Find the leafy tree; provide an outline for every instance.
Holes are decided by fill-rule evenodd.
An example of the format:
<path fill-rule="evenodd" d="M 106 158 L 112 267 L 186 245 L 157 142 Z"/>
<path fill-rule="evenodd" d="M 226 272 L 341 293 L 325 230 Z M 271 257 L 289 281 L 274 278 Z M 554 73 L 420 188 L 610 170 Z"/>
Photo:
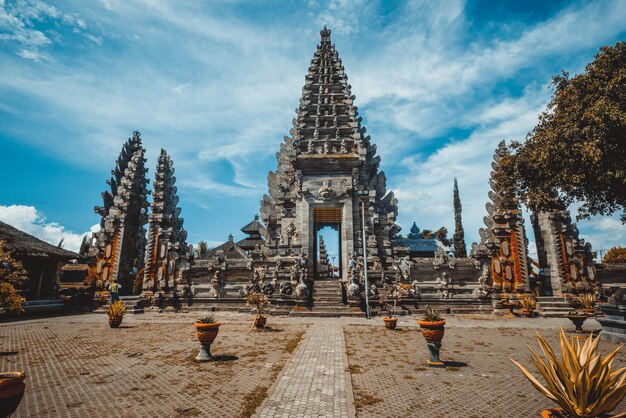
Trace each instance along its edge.
<path fill-rule="evenodd" d="M 0 314 L 4 312 L 4 306 L 6 305 L 9 311 L 23 312 L 22 305 L 25 300 L 18 292 L 18 288 L 28 279 L 27 273 L 20 261 L 14 259 L 9 252 L 4 251 L 4 242 L 0 239 Z"/>
<path fill-rule="evenodd" d="M 448 231 L 446 227 L 442 227 L 436 231 L 434 231 L 427 229 L 422 230 L 422 234 L 425 239 L 429 239 L 434 238 L 440 241 L 444 246 L 448 247 L 452 244 L 450 239 L 447 237 Z"/>
<path fill-rule="evenodd" d="M 81 243 L 79 251 L 79 255 L 84 256 L 88 256 L 90 244 L 88 237 L 88 235 L 84 235 Z"/>
<path fill-rule="evenodd" d="M 206 241 L 200 241 L 194 250 L 194 254 L 196 258 L 201 258 L 208 253 L 209 250 L 208 245 Z"/>
<path fill-rule="evenodd" d="M 619 247 L 614 247 L 608 250 L 602 261 L 605 263 L 626 263 L 626 248 L 621 247 L 617 246 Z"/>
<path fill-rule="evenodd" d="M 576 218 L 585 219 L 593 215 L 607 215 L 620 211 L 622 223 L 626 222 L 626 43 L 619 42 L 613 46 L 604 46 L 582 73 L 572 78 L 566 72 L 554 77 L 552 86 L 556 89 L 546 111 L 540 115 L 538 125 L 528 134 L 525 143 L 515 142 L 511 144 L 512 154 L 501 161 L 501 171 L 496 175 L 514 178 L 514 190 L 519 199 L 532 208 L 540 210 L 550 209 L 558 198 L 566 206 L 574 202 L 582 202 Z"/>

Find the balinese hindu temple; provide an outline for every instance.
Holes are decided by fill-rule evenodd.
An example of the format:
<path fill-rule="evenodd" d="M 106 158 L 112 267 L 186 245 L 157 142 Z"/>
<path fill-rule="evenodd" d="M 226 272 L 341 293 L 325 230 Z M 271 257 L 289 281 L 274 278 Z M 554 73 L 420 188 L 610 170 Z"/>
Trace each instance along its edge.
<path fill-rule="evenodd" d="M 374 142 L 363 126 L 347 76 L 328 29 L 324 28 L 306 76 L 293 126 L 278 149 L 276 169 L 268 174 L 268 190 L 260 201 L 259 216 L 242 221 L 245 238 L 236 242 L 231 234 L 223 244 L 196 255 L 187 241 L 174 177 L 174 163 L 163 149 L 155 167 L 151 204 L 147 199 L 147 169 L 140 134 L 136 131 L 123 147 L 96 212 L 101 216 L 100 231 L 94 234 L 90 249 L 89 286 L 95 290 L 96 300 L 106 299 L 106 285 L 116 279 L 124 291 L 138 295 L 138 309 L 244 309 L 246 293 L 256 291 L 268 295 L 275 311 L 297 315 L 362 315 L 368 309 L 378 310 L 378 295 L 386 287 L 397 283 L 405 291 L 400 305 L 408 312 L 432 304 L 450 312 L 493 312 L 502 299 L 530 293 L 537 295 L 546 312 L 561 310 L 566 296 L 582 291 L 600 291 L 590 245 L 581 240 L 567 210 L 556 201 L 551 211 L 531 214 L 532 228 L 538 251 L 537 261 L 529 257 L 527 248 L 529 228 L 524 224 L 519 203 L 513 197 L 498 195 L 495 172 L 507 151 L 503 142 L 494 150 L 491 184 L 479 243 L 473 243 L 468 256 L 463 239 L 460 204 L 455 180 L 455 219 L 454 250 L 448 251 L 433 238 L 423 236 L 415 223 L 406 237 L 399 235 L 401 228 L 395 223 L 400 204 L 389 189 Z M 337 242 L 336 262 L 330 263 L 325 239 Z"/>

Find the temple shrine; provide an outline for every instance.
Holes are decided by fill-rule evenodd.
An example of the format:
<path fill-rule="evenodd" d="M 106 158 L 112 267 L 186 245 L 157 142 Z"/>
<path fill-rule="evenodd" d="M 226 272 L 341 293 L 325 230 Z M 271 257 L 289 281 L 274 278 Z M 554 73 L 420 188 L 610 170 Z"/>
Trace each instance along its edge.
<path fill-rule="evenodd" d="M 231 234 L 223 244 L 196 256 L 188 245 L 175 184 L 173 162 L 163 149 L 156 168 L 152 205 L 149 209 L 144 152 L 138 131 L 124 145 L 101 205 L 95 211 L 102 216 L 100 231 L 94 235 L 95 272 L 90 273 L 99 298 L 106 293 L 106 285 L 117 279 L 128 293 L 141 294 L 137 304 L 144 309 L 242 309 L 248 292 L 265 292 L 276 311 L 296 315 L 360 315 L 377 308 L 379 292 L 393 284 L 406 290 L 400 306 L 409 311 L 434 304 L 450 312 L 490 312 L 501 307 L 498 301 L 526 294 L 560 297 L 599 288 L 590 245 L 581 240 L 567 210 L 556 202 L 553 210 L 535 213 L 530 217 L 538 246 L 538 261 L 528 256 L 528 241 L 520 204 L 513 197 L 499 194 L 496 174 L 507 151 L 504 142 L 498 144 L 492 164 L 491 187 L 479 243 L 473 243 L 467 256 L 461 216 L 461 203 L 456 178 L 453 193 L 455 229 L 450 247 L 431 236 L 425 237 L 414 222 L 407 237 L 400 236 L 400 226 L 396 224 L 399 203 L 387 186 L 376 147 L 362 123 L 344 66 L 331 39 L 331 31 L 325 27 L 308 69 L 292 128 L 276 152 L 277 167 L 267 175 L 268 192 L 262 197 L 258 214 L 240 230 L 247 236 L 236 242 Z M 329 242 L 337 243 L 330 253 Z M 150 225 L 146 239 L 145 223 Z"/>

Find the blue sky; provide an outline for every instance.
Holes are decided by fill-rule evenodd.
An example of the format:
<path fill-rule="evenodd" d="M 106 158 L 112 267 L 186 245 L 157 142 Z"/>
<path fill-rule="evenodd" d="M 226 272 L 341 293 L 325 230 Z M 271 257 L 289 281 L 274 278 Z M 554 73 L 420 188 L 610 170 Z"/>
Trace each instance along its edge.
<path fill-rule="evenodd" d="M 407 233 L 414 219 L 421 228 L 453 227 L 452 178 L 458 177 L 467 243 L 478 240 L 487 195 L 491 156 L 499 140 L 522 140 L 550 99 L 549 79 L 562 70 L 580 73 L 601 46 L 626 39 L 626 8 L 622 2 L 464 1 L 237 1 L 74 1 L 40 2 L 0 0 L 0 173 L 4 181 L 0 201 L 0 218 L 53 243 L 65 236 L 67 248 L 76 249 L 83 234 L 99 221 L 93 211 L 124 140 L 135 130 L 141 131 L 152 177 L 160 148 L 165 148 L 174 160 L 182 210 L 190 242 L 221 242 L 252 219 L 266 190 L 266 174 L 276 166 L 275 154 L 294 117 L 308 65 L 319 39 L 319 29 L 327 24 L 345 66 L 365 125 L 377 146 L 389 186 L 399 199 L 399 222 Z M 597 248 L 626 243 L 626 228 L 613 216 L 578 223 L 580 231 Z"/>

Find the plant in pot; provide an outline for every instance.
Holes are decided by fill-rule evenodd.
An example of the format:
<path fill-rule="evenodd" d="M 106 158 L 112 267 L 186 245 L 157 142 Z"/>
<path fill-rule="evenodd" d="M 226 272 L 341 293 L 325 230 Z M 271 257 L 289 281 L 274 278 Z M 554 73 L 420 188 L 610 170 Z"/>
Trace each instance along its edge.
<path fill-rule="evenodd" d="M 0 317 L 9 311 L 19 313 L 24 312 L 22 306 L 25 300 L 19 293 L 19 288 L 28 278 L 27 273 L 20 261 L 14 259 L 10 253 L 4 250 L 4 242 L 0 239 Z M 24 393 L 25 387 L 25 373 L 21 371 L 0 372 L 0 416 L 4 417 L 8 417 L 16 410 L 20 403 Z"/>
<path fill-rule="evenodd" d="M 527 317 L 532 317 L 536 309 L 536 299 L 531 296 L 519 296 L 518 303 L 521 309 L 523 315 Z"/>
<path fill-rule="evenodd" d="M 597 300 L 597 296 L 592 293 L 583 293 L 577 297 L 578 302 L 582 307 L 582 311 L 589 314 L 594 314 L 596 310 L 595 307 Z"/>
<path fill-rule="evenodd" d="M 428 306 L 427 307 L 422 319 L 417 321 L 420 326 L 420 331 L 426 340 L 429 351 L 430 358 L 427 362 L 428 366 L 435 367 L 445 367 L 444 363 L 440 360 L 439 355 L 441 344 L 445 330 L 445 320 L 442 319 L 439 311 Z"/>
<path fill-rule="evenodd" d="M 210 349 L 211 345 L 214 341 L 218 334 L 221 323 L 216 321 L 214 315 L 210 315 L 199 319 L 193 324 L 196 328 L 196 335 L 201 345 L 200 351 L 196 358 L 196 361 L 201 362 L 209 361 L 213 358 Z"/>
<path fill-rule="evenodd" d="M 111 304 L 107 307 L 106 312 L 109 318 L 109 324 L 111 328 L 118 328 L 121 324 L 124 316 L 126 312 L 126 304 L 119 300 L 117 300 Z"/>
<path fill-rule="evenodd" d="M 381 305 L 385 306 L 389 316 L 383 318 L 386 328 L 391 329 L 395 329 L 397 325 L 397 317 L 395 317 L 396 307 L 398 302 L 400 298 L 407 295 L 408 293 L 405 289 L 398 285 L 394 285 L 387 290 L 386 294 L 381 294 L 379 300 Z M 393 303 L 390 302 L 391 299 Z"/>
<path fill-rule="evenodd" d="M 269 314 L 270 302 L 266 295 L 260 292 L 249 292 L 246 297 L 246 301 L 248 306 L 254 306 L 256 310 L 256 315 L 254 320 L 253 327 L 260 328 L 265 328 L 267 318 L 267 314 Z M 262 316 L 265 312 L 266 316 Z"/>
<path fill-rule="evenodd" d="M 589 316 L 587 313 L 576 311 L 571 311 L 565 316 L 575 325 L 577 333 L 578 332 L 583 332 L 582 326 L 585 321 L 588 317 Z"/>
<path fill-rule="evenodd" d="M 531 348 L 532 355 L 531 360 L 548 385 L 545 386 L 523 366 L 515 360 L 511 359 L 524 375 L 539 392 L 558 404 L 560 408 L 545 410 L 541 413 L 543 418 L 581 418 L 606 416 L 617 407 L 626 394 L 626 368 L 614 370 L 611 363 L 623 346 L 618 347 L 604 358 L 597 351 L 600 338 L 590 335 L 582 345 L 579 340 L 569 341 L 562 328 L 560 334 L 561 355 L 560 359 L 542 336 L 537 334 L 538 340 L 545 359 Z M 626 413 L 622 413 L 614 417 L 624 417 Z"/>

